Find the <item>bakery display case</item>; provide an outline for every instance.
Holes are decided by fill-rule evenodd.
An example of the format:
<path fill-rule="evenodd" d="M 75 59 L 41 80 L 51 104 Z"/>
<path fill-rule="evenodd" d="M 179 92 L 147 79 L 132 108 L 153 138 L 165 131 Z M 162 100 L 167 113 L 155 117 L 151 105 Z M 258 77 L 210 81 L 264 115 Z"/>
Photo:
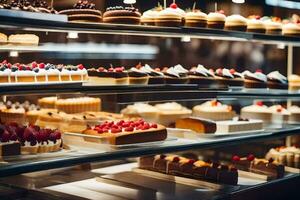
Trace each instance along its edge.
<path fill-rule="evenodd" d="M 55 2 L 34 1 L 0 1 L 0 125 L 0 199 L 265 199 L 300 198 L 297 189 L 300 182 L 300 101 L 298 67 L 300 63 L 298 56 L 300 43 L 299 30 L 299 16 L 295 16 L 287 22 L 276 18 L 261 19 L 251 16 L 247 19 L 228 11 L 227 17 L 220 10 L 206 14 L 194 8 L 186 13 L 174 1 L 167 9 L 160 6 L 148 11 L 148 3 L 138 3 L 139 11 L 133 6 L 114 6 L 111 2 L 76 1 L 73 8 L 58 2 L 59 11 L 54 10 Z"/>

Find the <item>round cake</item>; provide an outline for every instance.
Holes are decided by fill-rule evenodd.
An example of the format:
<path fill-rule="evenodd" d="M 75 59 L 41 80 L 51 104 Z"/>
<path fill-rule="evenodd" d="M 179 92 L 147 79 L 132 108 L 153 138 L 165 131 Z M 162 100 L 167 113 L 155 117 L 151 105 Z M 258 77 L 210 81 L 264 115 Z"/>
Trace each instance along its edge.
<path fill-rule="evenodd" d="M 100 111 L 101 109 L 101 100 L 100 98 L 84 97 L 80 97 L 78 98 L 59 99 L 58 99 L 55 104 L 57 110 L 62 111 L 66 113 L 79 113 L 89 111 Z"/>
<path fill-rule="evenodd" d="M 265 33 L 266 31 L 266 27 L 264 22 L 259 19 L 248 19 L 247 24 L 247 32 L 261 33 Z"/>
<path fill-rule="evenodd" d="M 69 21 L 80 22 L 101 22 L 102 18 L 101 16 L 101 12 L 95 8 L 95 4 L 91 3 L 90 4 L 87 0 L 81 1 L 83 0 L 79 0 L 75 5 L 74 3 L 73 9 L 69 9 L 60 11 L 59 14 L 61 14 L 68 15 L 68 19 Z"/>
<path fill-rule="evenodd" d="M 207 26 L 208 28 L 223 29 L 225 24 L 226 16 L 223 14 L 219 12 L 212 12 L 208 14 L 207 22 Z"/>
<path fill-rule="evenodd" d="M 207 25 L 207 14 L 204 13 L 199 10 L 194 10 L 191 12 L 186 13 L 185 18 L 185 26 L 190 27 L 206 27 Z"/>
<path fill-rule="evenodd" d="M 244 16 L 238 15 L 231 15 L 226 18 L 225 25 L 225 29 L 227 30 L 242 31 L 246 31 L 247 29 L 247 22 L 246 18 L 242 17 Z"/>
<path fill-rule="evenodd" d="M 162 9 L 161 5 L 160 7 L 157 7 L 153 9 L 146 11 L 145 11 L 141 17 L 141 23 L 144 25 L 155 25 L 155 21 L 159 13 Z"/>
<path fill-rule="evenodd" d="M 300 25 L 294 24 L 296 23 L 290 23 L 283 25 L 283 35 L 290 36 L 300 36 Z"/>
<path fill-rule="evenodd" d="M 159 26 L 179 26 L 183 25 L 183 20 L 185 16 L 185 12 L 181 9 L 174 3 L 170 5 L 170 7 L 163 10 L 159 12 L 155 22 L 156 25 Z"/>
<path fill-rule="evenodd" d="M 127 7 L 118 6 L 114 7 L 111 7 L 107 8 L 105 13 L 103 15 L 103 22 L 108 23 L 130 24 L 140 24 L 141 18 L 141 13 L 136 8 L 132 7 Z"/>

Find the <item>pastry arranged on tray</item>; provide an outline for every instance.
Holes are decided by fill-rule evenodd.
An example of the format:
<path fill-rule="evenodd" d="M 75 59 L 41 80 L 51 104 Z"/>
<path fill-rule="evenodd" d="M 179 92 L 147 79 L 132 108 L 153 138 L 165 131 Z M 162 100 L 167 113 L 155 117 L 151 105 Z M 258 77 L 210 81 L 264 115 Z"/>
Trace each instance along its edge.
<path fill-rule="evenodd" d="M 158 155 L 152 156 L 140 157 L 138 163 L 140 169 L 148 170 L 165 174 L 179 176 L 194 179 L 209 181 L 224 184 L 237 185 L 238 179 L 238 171 L 234 166 L 230 165 L 226 165 L 213 162 L 205 162 L 201 160 L 195 160 L 182 157 L 174 155 Z"/>
<path fill-rule="evenodd" d="M 273 159 L 272 158 L 268 160 L 263 158 L 256 158 L 254 155 L 250 154 L 246 157 L 240 157 L 235 155 L 232 159 L 232 162 L 237 169 L 244 171 L 256 173 L 265 175 L 269 178 L 274 179 L 278 178 L 282 178 L 284 175 L 285 169 L 284 171 L 284 166 Z"/>
<path fill-rule="evenodd" d="M 266 156 L 265 156 L 268 160 L 272 158 L 273 159 L 277 162 L 283 165 L 290 167 L 297 168 L 299 169 L 300 167 L 300 148 L 298 148 L 294 146 L 289 147 L 281 146 L 283 147 L 274 148 L 270 149 Z"/>
<path fill-rule="evenodd" d="M 137 120 L 131 121 L 128 120 L 110 121 L 104 122 L 94 126 L 89 127 L 81 133 L 87 135 L 98 136 L 107 140 L 104 142 L 114 145 L 119 145 L 139 143 L 148 142 L 161 141 L 167 139 L 167 131 L 165 127 L 161 125 L 152 123 L 148 123 L 141 119 Z"/>
<path fill-rule="evenodd" d="M 0 140 L 1 138 L 0 146 L 1 150 L 0 155 L 15 155 L 20 153 L 25 154 L 30 154 L 45 153 L 59 151 L 62 147 L 61 132 L 57 130 L 43 129 L 38 126 L 26 126 L 20 125 L 16 123 L 8 123 L 6 124 L 0 124 Z"/>
<path fill-rule="evenodd" d="M 0 83 L 29 83 L 52 82 L 64 82 L 81 81 L 85 81 L 87 78 L 87 71 L 84 66 L 80 64 L 76 66 L 68 65 L 67 66 L 61 65 L 56 65 L 48 63 L 48 64 L 34 62 L 27 64 L 23 64 L 17 63 L 13 64 L 9 63 L 5 59 L 0 65 Z"/>

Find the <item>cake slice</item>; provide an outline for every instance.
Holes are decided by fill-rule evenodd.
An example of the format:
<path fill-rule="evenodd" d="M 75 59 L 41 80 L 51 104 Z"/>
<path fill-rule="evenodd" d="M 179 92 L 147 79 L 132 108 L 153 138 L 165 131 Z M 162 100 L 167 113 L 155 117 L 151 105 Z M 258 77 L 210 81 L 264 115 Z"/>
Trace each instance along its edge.
<path fill-rule="evenodd" d="M 210 120 L 194 117 L 191 117 L 187 118 L 183 118 L 176 120 L 176 122 L 175 127 L 178 128 L 185 129 L 189 129 L 198 133 L 215 133 L 216 131 L 216 123 Z"/>
<path fill-rule="evenodd" d="M 224 121 L 220 121 L 216 122 L 217 126 L 216 131 L 218 133 L 231 133 L 236 132 L 247 131 L 262 130 L 263 128 L 263 121 L 261 120 L 252 120 L 240 118 L 234 118 L 234 120 Z"/>

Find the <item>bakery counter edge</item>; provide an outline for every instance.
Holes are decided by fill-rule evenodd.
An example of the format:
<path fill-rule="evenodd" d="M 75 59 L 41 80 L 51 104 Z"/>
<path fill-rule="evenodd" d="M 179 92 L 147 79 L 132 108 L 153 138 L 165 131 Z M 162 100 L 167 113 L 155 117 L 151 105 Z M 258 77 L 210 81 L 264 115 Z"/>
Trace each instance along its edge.
<path fill-rule="evenodd" d="M 160 144 L 156 146 L 142 146 L 133 148 L 121 149 L 114 149 L 111 151 L 99 153 L 87 154 L 81 154 L 77 156 L 73 155 L 69 157 L 60 158 L 52 158 L 48 160 L 20 161 L 13 163 L 4 164 L 0 166 L 0 177 L 10 176 L 25 173 L 38 171 L 50 169 L 59 168 L 77 165 L 85 163 L 97 162 L 101 162 L 105 161 L 122 159 L 132 157 L 137 157 L 147 155 L 176 152 L 194 149 L 206 149 L 224 146 L 236 145 L 239 144 L 252 142 L 261 140 L 262 141 L 273 138 L 280 138 L 292 135 L 299 134 L 300 130 L 300 127 L 293 126 L 293 127 L 276 130 L 277 131 L 263 133 L 246 135 L 237 137 L 228 137 L 215 139 L 211 139 L 203 141 L 178 139 L 172 142 Z"/>
<path fill-rule="evenodd" d="M 140 34 L 144 36 L 148 34 L 150 36 L 154 35 L 161 36 L 176 36 L 180 37 L 188 35 L 192 37 L 202 36 L 207 37 L 211 36 L 231 38 L 234 40 L 244 39 L 249 40 L 258 40 L 267 42 L 270 41 L 278 41 L 290 43 L 294 45 L 300 44 L 300 37 L 285 36 L 279 35 L 272 35 L 253 33 L 234 31 L 220 30 L 216 29 L 204 28 L 176 27 L 160 27 L 156 26 L 134 25 L 115 24 L 95 23 L 74 23 L 70 22 L 58 21 L 25 18 L 5 15 L 0 18 L 1 26 L 6 25 L 20 27 L 30 28 L 37 29 L 35 28 L 44 29 L 50 31 L 57 32 L 57 30 L 66 31 L 74 30 L 87 33 L 92 32 L 98 33 L 102 33 L 119 34 L 123 32 L 125 34 Z"/>

